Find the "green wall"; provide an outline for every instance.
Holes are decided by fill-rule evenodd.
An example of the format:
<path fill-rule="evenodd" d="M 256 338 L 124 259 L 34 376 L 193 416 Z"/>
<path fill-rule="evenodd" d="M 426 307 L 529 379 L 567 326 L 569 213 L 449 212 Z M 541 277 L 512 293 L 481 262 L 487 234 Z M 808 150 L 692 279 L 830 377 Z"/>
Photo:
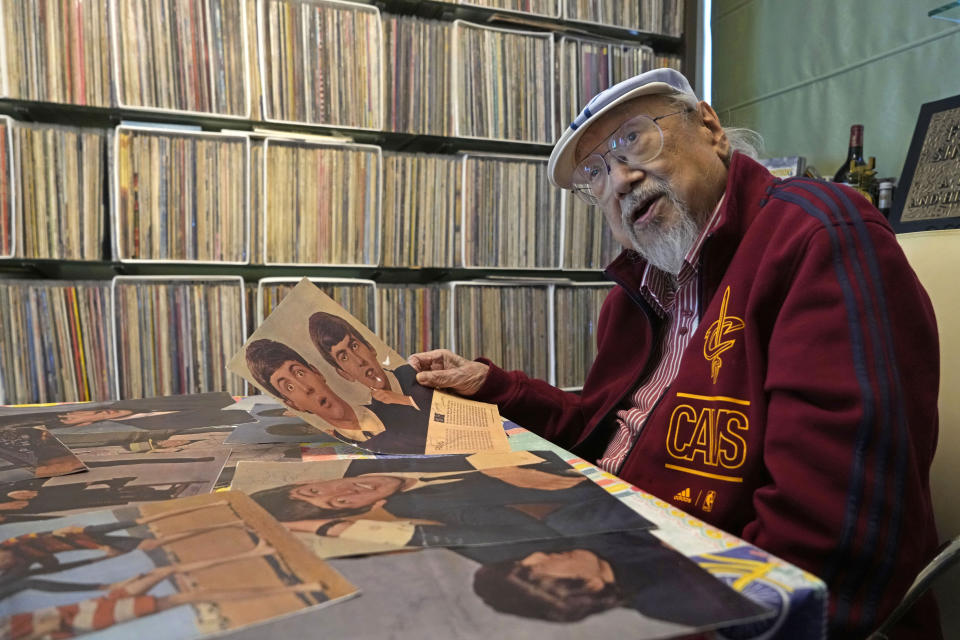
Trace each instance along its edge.
<path fill-rule="evenodd" d="M 850 124 L 864 123 L 864 156 L 876 156 L 879 175 L 899 177 L 922 103 L 960 94 L 960 24 L 929 18 L 926 13 L 946 0 L 714 0 L 711 21 L 713 41 L 713 103 L 724 124 L 752 128 L 764 137 L 767 157 L 802 155 L 825 176 L 833 174 L 845 157 Z"/>

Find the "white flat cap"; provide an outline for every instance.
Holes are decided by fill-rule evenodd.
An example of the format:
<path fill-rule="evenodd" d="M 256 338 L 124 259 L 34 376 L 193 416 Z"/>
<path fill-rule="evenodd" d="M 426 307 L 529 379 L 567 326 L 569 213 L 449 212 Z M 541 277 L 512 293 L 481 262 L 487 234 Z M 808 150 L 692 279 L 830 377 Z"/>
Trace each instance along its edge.
<path fill-rule="evenodd" d="M 575 149 L 580 138 L 594 121 L 610 109 L 631 99 L 645 95 L 671 95 L 685 102 L 695 108 L 699 101 L 685 77 L 673 68 L 661 68 L 648 71 L 621 82 L 601 92 L 592 98 L 561 136 L 551 154 L 548 165 L 548 174 L 551 180 L 556 186 L 567 189 L 572 188 L 572 177 L 576 167 Z"/>

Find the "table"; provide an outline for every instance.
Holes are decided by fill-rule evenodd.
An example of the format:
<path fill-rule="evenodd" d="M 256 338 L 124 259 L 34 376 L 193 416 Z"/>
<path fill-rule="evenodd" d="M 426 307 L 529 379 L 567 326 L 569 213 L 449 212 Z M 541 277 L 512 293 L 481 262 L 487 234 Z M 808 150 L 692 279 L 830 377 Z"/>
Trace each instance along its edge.
<path fill-rule="evenodd" d="M 743 594 L 774 609 L 777 615 L 767 619 L 708 635 L 719 638 L 756 639 L 826 638 L 827 588 L 820 579 L 692 516 L 606 472 L 513 423 L 505 423 L 511 449 L 553 451 L 579 471 L 658 526 L 652 533 Z M 326 611 L 321 610 L 285 620 L 272 621 L 265 625 L 238 631 L 228 636 L 233 640 L 253 640 L 266 637 L 296 638 L 307 637 L 327 638 L 323 623 Z M 373 610 L 352 638 L 402 639 L 407 638 L 445 638 L 447 630 L 427 630 L 415 620 L 376 620 L 377 611 Z M 365 611 L 362 594 L 358 601 L 332 605 L 339 608 L 337 618 Z M 403 562 L 411 562 L 416 553 L 402 554 L 390 564 L 397 577 L 397 588 L 407 587 L 402 580 Z M 377 456 L 331 453 L 328 459 L 352 459 Z"/>

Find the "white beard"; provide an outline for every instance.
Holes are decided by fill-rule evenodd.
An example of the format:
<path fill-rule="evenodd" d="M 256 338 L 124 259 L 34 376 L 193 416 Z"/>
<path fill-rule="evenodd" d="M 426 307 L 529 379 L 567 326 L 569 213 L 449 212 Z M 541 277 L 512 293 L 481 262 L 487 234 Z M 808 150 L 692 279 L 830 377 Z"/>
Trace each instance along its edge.
<path fill-rule="evenodd" d="M 665 182 L 659 181 L 646 188 L 637 188 L 621 201 L 622 221 L 624 230 L 630 241 L 633 249 L 645 259 L 648 263 L 666 273 L 677 276 L 682 268 L 686 256 L 701 232 L 703 223 L 698 224 L 697 219 L 685 204 L 676 197 Z M 661 201 L 657 204 L 658 208 L 663 207 L 669 203 L 666 216 L 657 211 L 658 219 L 646 221 L 640 230 L 631 221 L 632 213 L 638 204 L 655 194 L 661 195 Z M 702 219 L 706 216 L 697 216 Z"/>

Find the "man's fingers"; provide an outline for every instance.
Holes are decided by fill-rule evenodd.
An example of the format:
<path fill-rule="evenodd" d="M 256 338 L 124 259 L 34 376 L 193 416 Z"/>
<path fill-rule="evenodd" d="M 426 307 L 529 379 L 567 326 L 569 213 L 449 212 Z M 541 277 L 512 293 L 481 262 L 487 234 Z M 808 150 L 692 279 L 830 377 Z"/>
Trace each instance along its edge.
<path fill-rule="evenodd" d="M 417 374 L 417 382 L 424 386 L 435 388 L 448 388 L 456 385 L 455 379 L 460 377 L 454 372 L 447 370 L 440 370 L 438 371 L 422 371 Z"/>

